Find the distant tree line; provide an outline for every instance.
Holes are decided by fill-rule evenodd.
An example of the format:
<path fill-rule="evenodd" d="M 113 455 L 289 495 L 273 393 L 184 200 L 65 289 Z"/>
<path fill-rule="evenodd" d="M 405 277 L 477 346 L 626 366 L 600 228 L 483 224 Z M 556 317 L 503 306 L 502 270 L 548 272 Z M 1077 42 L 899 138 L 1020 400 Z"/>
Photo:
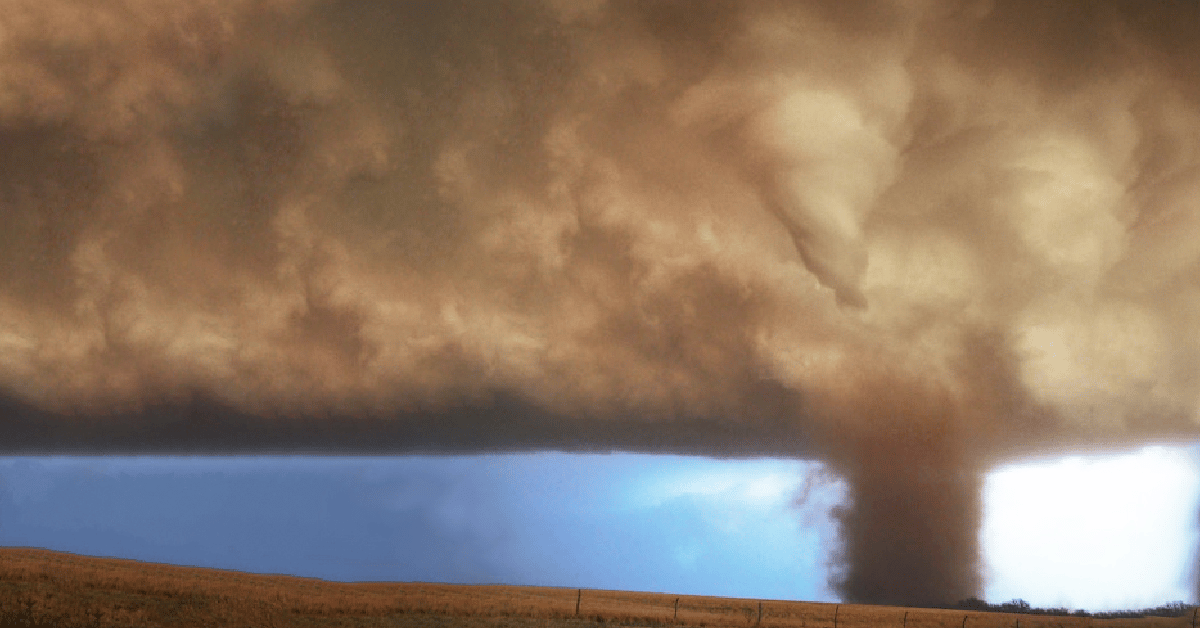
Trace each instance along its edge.
<path fill-rule="evenodd" d="M 1074 610 L 1063 608 L 1034 608 L 1026 600 L 1018 599 L 998 604 L 991 604 L 975 597 L 957 602 L 956 608 L 974 611 L 1030 614 L 1035 615 L 1066 616 L 1106 618 L 1180 617 L 1191 614 L 1196 607 L 1180 601 L 1171 602 L 1156 607 L 1137 610 L 1130 610 L 1091 612 L 1082 609 Z"/>

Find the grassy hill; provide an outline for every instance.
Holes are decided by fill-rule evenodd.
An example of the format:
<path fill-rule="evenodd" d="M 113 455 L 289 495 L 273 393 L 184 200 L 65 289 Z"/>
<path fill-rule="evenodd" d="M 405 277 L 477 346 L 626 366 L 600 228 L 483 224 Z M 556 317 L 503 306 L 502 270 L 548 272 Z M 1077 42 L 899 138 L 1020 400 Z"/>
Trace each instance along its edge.
<path fill-rule="evenodd" d="M 0 548 L 0 626 L 96 627 L 100 626 L 177 627 L 245 626 L 262 627 L 412 627 L 464 626 L 468 627 L 629 626 L 754 626 L 816 628 L 1106 628 L 1191 628 L 1191 618 L 1103 619 L 1053 617 L 859 605 L 755 600 L 649 593 L 535 587 L 409 583 L 338 583 L 309 578 L 266 575 L 91 557 L 31 548 Z"/>

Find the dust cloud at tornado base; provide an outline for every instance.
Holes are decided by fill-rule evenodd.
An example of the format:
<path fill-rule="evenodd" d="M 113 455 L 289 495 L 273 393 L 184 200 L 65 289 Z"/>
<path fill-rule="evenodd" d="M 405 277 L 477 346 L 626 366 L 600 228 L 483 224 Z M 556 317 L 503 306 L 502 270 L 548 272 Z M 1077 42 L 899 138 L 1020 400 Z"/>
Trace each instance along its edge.
<path fill-rule="evenodd" d="M 394 435 L 396 450 L 621 449 L 720 455 L 793 455 L 822 459 L 851 485 L 835 587 L 849 601 L 912 603 L 952 601 L 979 593 L 980 475 L 995 462 L 1060 447 L 1118 447 L 1197 434 L 1200 348 L 1200 118 L 1195 3 L 881 2 L 866 3 L 545 1 L 492 3 L 283 0 L 157 1 L 11 0 L 0 14 L 0 374 L 10 447 L 237 449 L 250 432 L 278 446 L 300 448 L 352 428 Z M 225 423 L 192 420 L 197 398 L 237 418 Z M 154 443 L 109 438 L 119 431 L 156 434 Z"/>

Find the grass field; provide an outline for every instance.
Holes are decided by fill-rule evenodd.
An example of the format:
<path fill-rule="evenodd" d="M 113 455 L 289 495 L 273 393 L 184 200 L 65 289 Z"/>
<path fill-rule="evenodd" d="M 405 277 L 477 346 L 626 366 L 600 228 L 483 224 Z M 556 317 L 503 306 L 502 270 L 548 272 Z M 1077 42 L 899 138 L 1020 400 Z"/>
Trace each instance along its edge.
<path fill-rule="evenodd" d="M 1191 627 L 1191 618 L 1103 619 L 1069 618 L 875 606 L 739 599 L 630 592 L 506 586 L 475 586 L 411 583 L 339 583 L 307 578 L 265 575 L 88 557 L 30 548 L 0 548 L 0 626 L 19 626 L 304 627 L 463 626 L 467 627 L 626 626 L 760 626 L 814 628 L 1108 628 Z"/>

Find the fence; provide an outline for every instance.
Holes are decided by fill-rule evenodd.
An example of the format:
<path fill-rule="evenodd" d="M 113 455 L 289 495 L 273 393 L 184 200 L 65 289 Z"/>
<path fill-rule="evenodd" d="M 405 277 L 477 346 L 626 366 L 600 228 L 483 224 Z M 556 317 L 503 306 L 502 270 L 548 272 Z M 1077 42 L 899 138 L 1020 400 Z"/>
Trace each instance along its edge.
<path fill-rule="evenodd" d="M 644 625 L 793 627 L 800 628 L 1009 628 L 1196 628 L 1197 612 L 1181 618 L 1150 617 L 1131 619 L 1105 619 L 1088 617 L 1037 615 L 944 609 L 922 609 L 878 606 L 722 598 L 577 589 L 575 597 L 574 616 L 601 622 L 626 622 Z"/>

